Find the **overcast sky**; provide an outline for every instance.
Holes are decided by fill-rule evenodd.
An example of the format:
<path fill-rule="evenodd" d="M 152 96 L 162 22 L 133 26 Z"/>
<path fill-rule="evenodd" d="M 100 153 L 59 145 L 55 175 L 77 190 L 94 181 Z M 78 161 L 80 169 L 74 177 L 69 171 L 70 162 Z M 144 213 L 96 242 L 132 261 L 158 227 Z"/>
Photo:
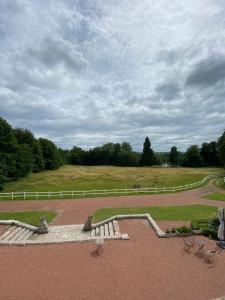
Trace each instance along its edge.
<path fill-rule="evenodd" d="M 27 128 L 36 135 L 52 139 L 58 146 L 69 148 L 74 145 L 88 148 L 108 142 L 130 142 L 136 150 L 141 150 L 144 139 L 148 134 L 154 150 L 161 151 L 169 150 L 172 145 L 176 145 L 182 151 L 192 144 L 200 144 L 204 141 L 216 140 L 225 128 L 225 0 L 175 0 L 171 1 L 163 0 L 60 0 L 0 0 L 0 115 L 15 127 Z"/>

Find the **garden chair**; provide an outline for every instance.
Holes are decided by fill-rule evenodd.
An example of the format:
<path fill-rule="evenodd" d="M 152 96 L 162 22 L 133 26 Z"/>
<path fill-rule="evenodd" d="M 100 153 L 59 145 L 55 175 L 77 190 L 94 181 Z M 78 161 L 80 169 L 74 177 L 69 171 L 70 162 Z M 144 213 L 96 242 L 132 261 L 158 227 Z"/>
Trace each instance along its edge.
<path fill-rule="evenodd" d="M 210 261 L 210 263 L 214 261 L 215 253 L 216 255 L 216 250 L 209 250 L 208 251 L 207 250 L 205 254 L 205 258 L 209 263 Z"/>
<path fill-rule="evenodd" d="M 97 237 L 96 242 L 97 247 L 96 252 L 99 253 L 103 252 L 103 248 L 104 238 L 98 238 Z"/>
<path fill-rule="evenodd" d="M 195 238 L 191 236 L 192 237 L 189 237 L 185 239 L 183 239 L 185 245 L 184 248 L 185 251 L 189 252 L 193 251 L 190 249 L 193 248 L 195 244 Z"/>
<path fill-rule="evenodd" d="M 201 252 L 205 255 L 205 249 L 204 251 L 205 241 L 203 240 L 198 240 L 197 243 L 198 247 L 199 247 L 196 253 L 197 254 Z"/>

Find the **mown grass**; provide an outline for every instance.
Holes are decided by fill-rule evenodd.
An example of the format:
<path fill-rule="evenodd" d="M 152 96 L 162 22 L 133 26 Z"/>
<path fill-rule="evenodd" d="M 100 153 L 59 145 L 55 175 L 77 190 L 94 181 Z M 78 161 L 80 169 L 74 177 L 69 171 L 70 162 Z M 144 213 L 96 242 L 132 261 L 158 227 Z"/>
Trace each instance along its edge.
<path fill-rule="evenodd" d="M 47 223 L 49 223 L 55 218 L 56 214 L 54 211 L 29 211 L 23 212 L 25 211 L 22 211 L 18 212 L 0 212 L 0 220 L 15 220 L 23 222 L 34 226 L 38 226 L 39 224 L 39 219 L 41 216 L 45 216 L 47 221 Z"/>
<path fill-rule="evenodd" d="M 104 208 L 96 211 L 93 216 L 93 221 L 98 222 L 106 219 L 115 215 L 126 214 L 139 214 L 148 213 L 156 220 L 179 221 L 191 221 L 195 220 L 213 218 L 217 213 L 218 208 L 213 206 L 197 205 L 187 205 L 185 206 L 166 206 L 146 207 L 112 208 Z"/>
<path fill-rule="evenodd" d="M 213 193 L 211 193 L 203 197 L 205 199 L 213 200 L 218 201 L 225 201 L 225 193 L 215 192 Z"/>
<path fill-rule="evenodd" d="M 214 181 L 215 185 L 221 189 L 225 191 L 225 185 L 224 178 L 222 177 L 218 178 L 217 177 Z"/>
<path fill-rule="evenodd" d="M 102 189 L 127 188 L 146 187 L 170 187 L 193 183 L 202 179 L 207 175 L 222 172 L 222 169 L 218 168 L 162 168 L 156 167 L 132 168 L 124 167 L 102 166 L 78 166 L 66 165 L 57 170 L 41 172 L 40 173 L 32 174 L 15 182 L 5 184 L 3 192 L 13 192 L 27 191 L 32 192 L 37 191 L 41 192 L 48 191 L 64 191 L 79 190 Z"/>

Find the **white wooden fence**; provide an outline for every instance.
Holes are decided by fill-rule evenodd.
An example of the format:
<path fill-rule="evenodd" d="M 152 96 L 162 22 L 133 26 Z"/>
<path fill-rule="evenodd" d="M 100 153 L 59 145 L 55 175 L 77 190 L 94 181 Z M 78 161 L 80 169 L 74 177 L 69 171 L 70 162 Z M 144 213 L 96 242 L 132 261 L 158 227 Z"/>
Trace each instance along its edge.
<path fill-rule="evenodd" d="M 4 200 L 25 199 L 23 200 L 30 199 L 55 199 L 72 198 L 87 197 L 106 196 L 113 195 L 146 194 L 162 193 L 173 192 L 177 192 L 186 190 L 196 188 L 202 185 L 207 181 L 212 178 L 217 177 L 223 177 L 225 174 L 212 174 L 214 175 L 209 175 L 200 181 L 193 183 L 180 186 L 164 187 L 151 187 L 139 188 L 127 189 L 129 188 L 123 189 L 110 189 L 88 190 L 76 190 L 72 191 L 42 192 L 20 192 L 0 193 L 0 199 Z"/>

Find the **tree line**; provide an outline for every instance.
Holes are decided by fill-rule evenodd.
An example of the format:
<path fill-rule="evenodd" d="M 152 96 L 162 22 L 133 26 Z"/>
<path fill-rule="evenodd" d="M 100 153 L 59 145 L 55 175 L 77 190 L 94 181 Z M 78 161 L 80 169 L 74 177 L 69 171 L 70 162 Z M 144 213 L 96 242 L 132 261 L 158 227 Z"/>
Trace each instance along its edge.
<path fill-rule="evenodd" d="M 132 147 L 128 142 L 118 143 L 109 143 L 87 150 L 75 146 L 69 150 L 65 150 L 58 148 L 52 141 L 42 138 L 36 139 L 30 130 L 18 128 L 12 128 L 5 119 L 0 118 L 0 189 L 2 189 L 4 183 L 14 180 L 32 173 L 48 170 L 53 170 L 58 168 L 65 163 L 77 165 L 104 165 L 127 166 L 133 167 L 142 166 L 164 165 L 188 167 L 225 167 L 225 132 L 219 137 L 217 141 L 212 141 L 208 143 L 203 143 L 201 147 L 197 145 L 193 145 L 188 148 L 185 153 L 178 151 L 176 146 L 171 147 L 169 152 L 160 153 L 153 151 L 149 137 L 145 137 L 142 153 L 133 151 Z"/>
<path fill-rule="evenodd" d="M 27 176 L 30 173 L 34 173 L 46 170 L 51 170 L 56 169 L 64 163 L 63 158 L 63 150 L 58 148 L 53 142 L 47 139 L 42 138 L 36 139 L 31 131 L 25 129 L 17 128 L 13 128 L 8 124 L 6 120 L 0 118 L 0 191 L 2 188 L 4 183 L 11 181 L 16 180 L 21 177 Z"/>
<path fill-rule="evenodd" d="M 132 146 L 126 142 L 121 143 L 123 144 L 115 143 L 107 143 L 100 147 L 96 147 L 86 151 L 79 147 L 74 146 L 70 151 L 64 151 L 66 162 L 71 164 L 80 165 L 104 165 L 127 166 L 144 166 L 163 165 L 163 164 L 172 166 L 193 167 L 218 167 L 225 166 L 225 132 L 217 141 L 212 141 L 208 143 L 204 142 L 200 148 L 196 145 L 190 146 L 185 153 L 178 151 L 176 146 L 171 147 L 170 152 L 166 153 L 158 153 L 153 151 L 150 140 L 146 136 L 143 146 L 143 150 L 141 154 L 132 150 Z"/>

